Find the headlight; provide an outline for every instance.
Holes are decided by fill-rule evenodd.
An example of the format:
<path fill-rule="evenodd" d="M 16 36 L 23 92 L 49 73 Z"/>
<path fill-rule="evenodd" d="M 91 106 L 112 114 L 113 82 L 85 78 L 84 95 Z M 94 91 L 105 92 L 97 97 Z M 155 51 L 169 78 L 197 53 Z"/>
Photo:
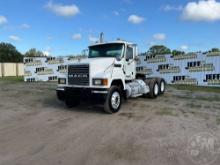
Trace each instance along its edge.
<path fill-rule="evenodd" d="M 66 78 L 58 78 L 58 84 L 66 84 Z"/>
<path fill-rule="evenodd" d="M 96 85 L 102 85 L 102 80 L 100 79 L 94 79 L 93 84 Z"/>
<path fill-rule="evenodd" d="M 93 85 L 98 86 L 107 86 L 108 84 L 108 79 L 93 79 Z"/>

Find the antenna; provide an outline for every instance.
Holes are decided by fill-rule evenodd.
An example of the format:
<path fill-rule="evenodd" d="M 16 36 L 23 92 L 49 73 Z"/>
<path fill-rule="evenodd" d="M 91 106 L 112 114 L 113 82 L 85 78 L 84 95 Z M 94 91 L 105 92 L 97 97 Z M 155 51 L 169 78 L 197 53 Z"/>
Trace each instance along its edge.
<path fill-rule="evenodd" d="M 104 35 L 103 31 L 100 35 L 100 43 L 103 43 L 104 41 Z"/>

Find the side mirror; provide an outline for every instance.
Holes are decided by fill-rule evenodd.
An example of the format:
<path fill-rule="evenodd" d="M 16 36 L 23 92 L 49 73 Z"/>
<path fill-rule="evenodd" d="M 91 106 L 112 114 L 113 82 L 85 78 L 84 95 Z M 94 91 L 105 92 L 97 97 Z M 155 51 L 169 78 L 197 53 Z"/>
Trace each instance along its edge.
<path fill-rule="evenodd" d="M 88 56 L 89 50 L 90 49 L 84 49 L 82 52 L 83 57 L 84 56 Z"/>
<path fill-rule="evenodd" d="M 116 59 L 117 61 L 121 61 L 123 59 L 119 56 L 117 56 Z"/>
<path fill-rule="evenodd" d="M 140 60 L 139 56 L 135 56 L 134 60 L 137 62 Z"/>

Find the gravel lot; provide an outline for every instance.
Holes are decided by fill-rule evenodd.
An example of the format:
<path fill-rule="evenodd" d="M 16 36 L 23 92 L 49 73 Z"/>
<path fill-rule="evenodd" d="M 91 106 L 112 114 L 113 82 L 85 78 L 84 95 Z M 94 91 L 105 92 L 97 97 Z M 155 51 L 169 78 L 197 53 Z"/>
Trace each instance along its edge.
<path fill-rule="evenodd" d="M 220 159 L 220 153 L 214 156 L 207 153 L 200 159 L 195 161 L 189 153 L 189 147 L 190 139 L 199 133 L 206 132 L 212 135 L 220 141 L 220 93 L 211 93 L 198 91 L 194 92 L 183 90 L 178 90 L 173 87 L 169 87 L 165 95 L 155 100 L 141 98 L 129 100 L 123 104 L 122 109 L 118 114 L 108 115 L 103 112 L 101 106 L 84 104 L 74 109 L 67 109 L 63 103 L 57 101 L 55 92 L 56 84 L 38 83 L 29 84 L 21 82 L 0 81 L 0 165 L 57 165 L 61 164 L 66 165 L 109 165 L 127 164 L 160 165 L 182 165 L 201 164 L 205 162 L 208 164 L 219 165 Z"/>

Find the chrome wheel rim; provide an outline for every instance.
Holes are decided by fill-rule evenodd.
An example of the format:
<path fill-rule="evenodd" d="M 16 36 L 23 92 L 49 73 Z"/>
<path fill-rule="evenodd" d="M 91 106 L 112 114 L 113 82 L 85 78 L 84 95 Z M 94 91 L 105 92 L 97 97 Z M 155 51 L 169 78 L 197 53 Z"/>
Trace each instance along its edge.
<path fill-rule="evenodd" d="M 159 88 L 158 84 L 155 84 L 154 88 L 154 92 L 155 96 L 157 96 L 159 92 Z"/>
<path fill-rule="evenodd" d="M 161 82 L 161 92 L 164 92 L 165 88 L 165 83 L 163 82 Z"/>
<path fill-rule="evenodd" d="M 112 95 L 111 100 L 111 104 L 113 109 L 116 109 L 114 110 L 118 109 L 119 105 L 120 107 L 120 102 L 121 100 L 119 92 L 115 91 Z"/>

